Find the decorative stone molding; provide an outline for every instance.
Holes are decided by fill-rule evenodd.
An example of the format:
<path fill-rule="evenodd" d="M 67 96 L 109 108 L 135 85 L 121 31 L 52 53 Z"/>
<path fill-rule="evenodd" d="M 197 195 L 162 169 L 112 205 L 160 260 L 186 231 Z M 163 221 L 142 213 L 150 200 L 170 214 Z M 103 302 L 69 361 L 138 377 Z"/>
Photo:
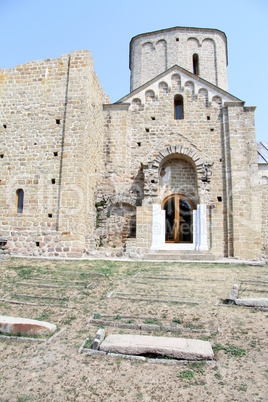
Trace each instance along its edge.
<path fill-rule="evenodd" d="M 152 168 L 159 168 L 162 163 L 163 163 L 164 159 L 170 155 L 181 155 L 185 156 L 192 161 L 196 169 L 197 173 L 197 177 L 203 181 L 210 181 L 212 173 L 211 169 L 212 163 L 208 158 L 204 159 L 204 158 L 197 150 L 193 150 L 192 148 L 179 145 L 174 146 L 170 146 L 160 152 L 159 153 L 152 163 Z"/>

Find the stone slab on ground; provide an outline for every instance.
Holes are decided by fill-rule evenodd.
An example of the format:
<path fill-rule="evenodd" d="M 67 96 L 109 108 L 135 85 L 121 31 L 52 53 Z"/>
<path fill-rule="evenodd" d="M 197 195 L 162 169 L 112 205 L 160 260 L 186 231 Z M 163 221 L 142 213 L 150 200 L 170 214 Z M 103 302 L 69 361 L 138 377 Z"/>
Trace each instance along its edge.
<path fill-rule="evenodd" d="M 235 304 L 238 305 L 252 307 L 264 307 L 268 308 L 268 298 L 246 298 L 242 299 L 235 299 Z"/>
<path fill-rule="evenodd" d="M 0 316 L 0 333 L 7 334 L 17 334 L 19 333 L 25 335 L 29 335 L 36 334 L 34 335 L 51 334 L 56 331 L 56 325 L 44 321 L 40 321 L 31 319 L 16 317 Z"/>
<path fill-rule="evenodd" d="M 100 350 L 108 352 L 137 355 L 143 355 L 149 353 L 173 357 L 178 359 L 193 360 L 211 360 L 214 356 L 210 342 L 192 339 L 150 336 L 140 335 L 124 335 L 114 334 L 108 336 L 102 343 L 100 346 Z"/>

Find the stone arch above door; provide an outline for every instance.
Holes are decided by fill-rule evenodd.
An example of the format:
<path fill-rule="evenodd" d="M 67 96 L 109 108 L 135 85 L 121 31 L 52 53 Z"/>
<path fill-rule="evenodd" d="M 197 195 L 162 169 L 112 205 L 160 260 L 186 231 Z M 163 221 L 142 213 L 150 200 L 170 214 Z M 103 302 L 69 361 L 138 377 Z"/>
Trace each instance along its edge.
<path fill-rule="evenodd" d="M 167 147 L 158 153 L 158 154 L 153 160 L 149 161 L 150 155 L 147 155 L 147 160 L 143 162 L 144 182 L 144 196 L 147 204 L 153 204 L 161 201 L 161 195 L 159 191 L 159 172 L 164 163 L 170 159 L 174 158 L 183 159 L 190 163 L 196 172 L 197 188 L 197 201 L 200 203 L 206 204 L 210 202 L 210 183 L 212 175 L 212 166 L 213 164 L 207 156 L 200 151 L 191 147 L 179 145 L 173 145 Z"/>
<path fill-rule="evenodd" d="M 196 150 L 189 147 L 178 145 L 174 146 L 170 146 L 159 152 L 159 153 L 153 161 L 151 166 L 154 168 L 159 168 L 164 161 L 170 156 L 184 156 L 187 160 L 193 164 L 196 170 L 197 175 L 197 179 L 206 182 L 210 182 L 212 174 L 211 166 L 212 168 L 212 163 L 208 158 L 201 154 L 201 152 Z"/>

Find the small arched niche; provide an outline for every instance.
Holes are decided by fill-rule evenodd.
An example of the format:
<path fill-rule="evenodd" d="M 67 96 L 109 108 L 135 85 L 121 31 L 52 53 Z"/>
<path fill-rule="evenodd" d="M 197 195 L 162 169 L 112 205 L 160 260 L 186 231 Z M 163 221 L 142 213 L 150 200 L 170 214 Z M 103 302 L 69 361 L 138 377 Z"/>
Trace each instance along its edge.
<path fill-rule="evenodd" d="M 212 99 L 212 102 L 213 106 L 220 107 L 222 106 L 222 98 L 218 96 L 214 96 Z"/>
<path fill-rule="evenodd" d="M 260 180 L 260 184 L 264 185 L 268 185 L 268 177 L 266 176 L 262 176 Z"/>
<path fill-rule="evenodd" d="M 169 92 L 168 88 L 168 84 L 165 82 L 163 81 L 159 83 L 159 95 L 163 95 Z"/>
<path fill-rule="evenodd" d="M 149 103 L 155 100 L 155 94 L 153 90 L 149 90 L 145 92 L 145 98 L 146 102 L 150 102 Z"/>

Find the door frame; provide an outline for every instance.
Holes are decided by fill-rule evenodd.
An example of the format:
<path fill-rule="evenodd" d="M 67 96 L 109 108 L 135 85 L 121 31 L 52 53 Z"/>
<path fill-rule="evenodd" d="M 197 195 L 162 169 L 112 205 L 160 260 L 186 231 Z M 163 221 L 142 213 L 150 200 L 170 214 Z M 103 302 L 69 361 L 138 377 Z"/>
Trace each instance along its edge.
<path fill-rule="evenodd" d="M 174 193 L 164 198 L 161 204 L 161 209 L 164 210 L 164 207 L 166 203 L 167 203 L 169 199 L 174 198 L 175 208 L 175 227 L 177 228 L 176 235 L 174 235 L 174 241 L 169 241 L 165 240 L 165 243 L 180 244 L 189 244 L 193 243 L 193 231 L 191 231 L 191 241 L 186 242 L 179 241 L 180 220 L 180 208 L 179 204 L 182 197 L 184 199 L 190 204 L 191 208 L 191 221 L 193 226 L 193 210 L 197 208 L 191 199 L 185 195 L 181 193 Z M 166 233 L 165 231 L 165 235 L 166 237 Z"/>

